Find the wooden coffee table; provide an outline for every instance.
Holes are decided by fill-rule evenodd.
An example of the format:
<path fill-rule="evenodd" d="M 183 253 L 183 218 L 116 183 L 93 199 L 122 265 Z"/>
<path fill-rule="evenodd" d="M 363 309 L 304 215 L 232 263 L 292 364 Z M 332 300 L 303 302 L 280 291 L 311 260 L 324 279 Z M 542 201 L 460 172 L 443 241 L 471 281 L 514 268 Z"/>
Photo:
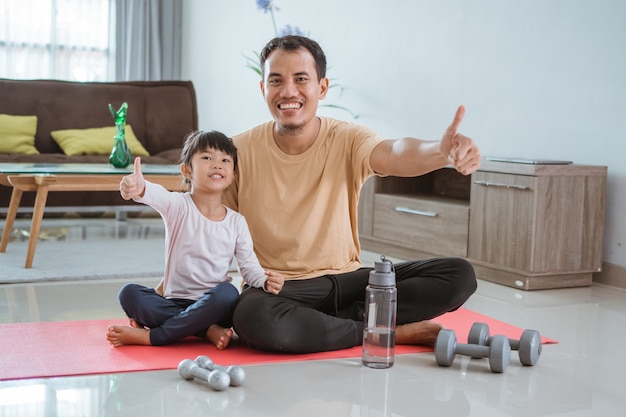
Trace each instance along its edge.
<path fill-rule="evenodd" d="M 29 163 L 0 163 L 0 184 L 13 188 L 0 245 L 0 253 L 5 252 L 23 192 L 36 192 L 36 196 L 33 211 L 25 268 L 31 268 L 46 204 L 48 193 L 55 191 L 114 191 L 119 190 L 119 184 L 123 176 L 127 175 L 132 172 L 133 164 L 126 168 L 115 168 L 107 164 L 51 164 Z M 184 188 L 179 165 L 153 165 L 147 164 L 142 166 L 143 175 L 147 180 L 159 184 L 172 191 L 180 191 Z"/>

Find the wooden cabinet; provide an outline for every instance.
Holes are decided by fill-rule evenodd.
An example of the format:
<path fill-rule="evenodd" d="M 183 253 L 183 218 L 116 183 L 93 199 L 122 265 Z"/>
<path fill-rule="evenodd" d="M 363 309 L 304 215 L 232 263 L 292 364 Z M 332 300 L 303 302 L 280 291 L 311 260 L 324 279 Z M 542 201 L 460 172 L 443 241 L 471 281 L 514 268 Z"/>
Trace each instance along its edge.
<path fill-rule="evenodd" d="M 374 213 L 373 236 L 388 240 L 396 240 L 415 247 L 428 247 L 433 253 L 446 253 L 456 256 L 466 257 L 469 214 L 468 205 L 454 201 L 435 201 L 426 199 L 418 200 L 414 198 L 380 194 L 376 194 L 374 201 Z M 447 239 L 439 239 L 444 234 Z"/>
<path fill-rule="evenodd" d="M 593 273 L 601 270 L 607 167 L 571 164 L 567 165 L 539 165 L 483 161 L 480 170 L 467 178 L 448 167 L 417 178 L 376 177 L 369 180 L 364 187 L 359 205 L 359 231 L 363 249 L 407 259 L 441 256 L 458 256 L 467 258 L 474 266 L 479 278 L 526 290 L 591 285 Z"/>

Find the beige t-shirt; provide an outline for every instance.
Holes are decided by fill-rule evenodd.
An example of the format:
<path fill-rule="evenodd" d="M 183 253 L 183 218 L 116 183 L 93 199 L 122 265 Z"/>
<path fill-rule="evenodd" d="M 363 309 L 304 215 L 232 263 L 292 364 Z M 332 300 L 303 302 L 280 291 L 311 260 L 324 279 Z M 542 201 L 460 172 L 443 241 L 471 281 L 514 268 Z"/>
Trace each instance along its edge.
<path fill-rule="evenodd" d="M 274 122 L 268 122 L 233 138 L 238 150 L 239 166 L 236 180 L 226 193 L 224 199 L 225 204 L 244 215 L 249 225 L 258 259 L 264 268 L 280 272 L 287 279 L 309 278 L 326 274 L 349 272 L 360 268 L 360 246 L 358 237 L 357 208 L 359 191 L 367 178 L 374 174 L 368 161 L 373 148 L 384 139 L 371 130 L 361 126 L 329 118 L 321 118 L 321 128 L 315 143 L 305 152 L 298 155 L 287 155 L 278 148 L 273 137 Z"/>

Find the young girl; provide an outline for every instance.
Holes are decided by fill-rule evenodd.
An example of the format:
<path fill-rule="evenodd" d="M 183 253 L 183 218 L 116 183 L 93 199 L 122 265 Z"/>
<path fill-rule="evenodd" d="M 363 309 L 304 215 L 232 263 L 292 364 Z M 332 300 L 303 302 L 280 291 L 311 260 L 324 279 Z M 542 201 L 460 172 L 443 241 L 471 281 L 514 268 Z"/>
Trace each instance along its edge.
<path fill-rule="evenodd" d="M 221 133 L 198 131 L 187 135 L 181 157 L 181 170 L 185 183 L 190 185 L 190 191 L 183 193 L 171 192 L 159 185 L 145 180 L 142 174 L 140 157 L 135 159 L 133 173 L 124 177 L 120 184 L 121 197 L 149 205 L 159 212 L 164 220 L 166 232 L 165 269 L 164 278 L 156 289 L 136 284 L 126 284 L 119 292 L 120 304 L 130 320 L 130 326 L 110 325 L 106 337 L 113 346 L 133 344 L 146 345 L 166 345 L 192 335 L 206 338 L 219 349 L 227 347 L 233 334 L 230 319 L 239 294 L 228 273 L 232 258 L 236 257 L 243 279 L 251 287 L 261 287 L 268 293 L 279 294 L 285 280 L 280 273 L 265 270 L 261 267 L 253 250 L 253 243 L 245 218 L 222 204 L 222 192 L 233 182 L 237 164 L 237 151 L 231 140 Z"/>

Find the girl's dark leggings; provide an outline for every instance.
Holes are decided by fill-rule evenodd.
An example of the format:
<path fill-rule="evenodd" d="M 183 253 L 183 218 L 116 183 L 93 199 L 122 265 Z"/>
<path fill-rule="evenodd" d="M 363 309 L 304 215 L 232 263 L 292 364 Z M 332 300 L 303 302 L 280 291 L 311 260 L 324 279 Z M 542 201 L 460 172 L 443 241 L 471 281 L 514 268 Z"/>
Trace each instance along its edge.
<path fill-rule="evenodd" d="M 223 327 L 230 327 L 232 311 L 239 297 L 238 289 L 229 282 L 223 282 L 205 292 L 199 300 L 177 299 L 167 299 L 162 297 L 151 288 L 136 284 L 127 284 L 119 290 L 118 298 L 123 309 L 129 318 L 134 319 L 138 324 L 150 328 L 150 338 L 151 344 L 156 346 L 169 344 L 189 336 L 195 336 L 204 337 L 208 328 L 213 324 L 219 324 Z"/>

